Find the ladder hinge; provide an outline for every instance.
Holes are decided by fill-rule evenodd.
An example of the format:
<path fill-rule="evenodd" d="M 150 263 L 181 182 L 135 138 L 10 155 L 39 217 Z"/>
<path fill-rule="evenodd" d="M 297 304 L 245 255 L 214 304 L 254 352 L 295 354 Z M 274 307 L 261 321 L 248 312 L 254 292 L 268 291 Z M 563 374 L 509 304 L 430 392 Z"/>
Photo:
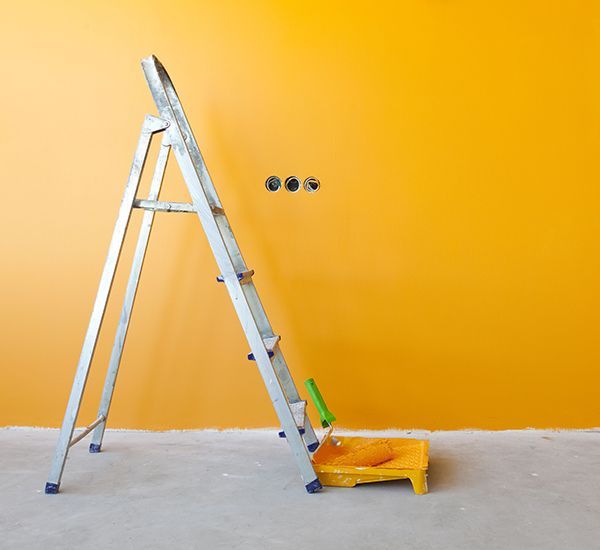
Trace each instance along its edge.
<path fill-rule="evenodd" d="M 144 128 L 147 132 L 154 133 L 160 132 L 166 130 L 170 125 L 169 121 L 153 115 L 148 114 L 145 118 L 144 124 Z"/>

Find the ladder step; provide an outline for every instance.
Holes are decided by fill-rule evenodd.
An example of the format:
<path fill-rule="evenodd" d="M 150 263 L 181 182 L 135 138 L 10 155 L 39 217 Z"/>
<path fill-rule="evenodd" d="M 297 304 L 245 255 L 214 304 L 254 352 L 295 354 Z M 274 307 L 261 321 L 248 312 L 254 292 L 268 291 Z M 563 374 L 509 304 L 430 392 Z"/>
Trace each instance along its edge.
<path fill-rule="evenodd" d="M 188 203 L 160 201 L 141 199 L 135 199 L 133 205 L 134 208 L 139 208 L 147 210 L 162 212 L 172 212 L 195 213 L 196 210 L 192 204 Z"/>
<path fill-rule="evenodd" d="M 249 271 L 244 271 L 236 274 L 237 278 L 240 283 L 241 284 L 245 284 L 251 281 L 252 277 L 255 273 L 254 270 L 247 270 Z M 223 275 L 220 275 L 216 277 L 217 282 L 224 282 L 224 278 Z"/>
<path fill-rule="evenodd" d="M 304 399 L 300 401 L 294 402 L 289 404 L 292 413 L 297 427 L 301 435 L 305 433 L 305 427 L 304 429 L 305 419 L 305 414 L 307 403 Z M 286 436 L 283 430 L 279 432 L 279 438 L 285 438 Z"/>
<path fill-rule="evenodd" d="M 290 404 L 290 408 L 294 417 L 295 422 L 298 427 L 303 429 L 305 421 L 305 414 L 307 403 L 304 399 Z"/>
<path fill-rule="evenodd" d="M 276 345 L 277 345 L 281 338 L 279 335 L 274 335 L 274 336 L 263 338 L 263 342 L 268 353 L 268 357 L 274 357 L 274 351 L 273 351 Z M 255 357 L 253 353 L 249 353 L 247 356 L 248 360 L 255 361 Z"/>
<path fill-rule="evenodd" d="M 274 335 L 269 337 L 263 338 L 263 341 L 265 345 L 266 349 L 272 351 L 281 339 L 280 335 Z"/>

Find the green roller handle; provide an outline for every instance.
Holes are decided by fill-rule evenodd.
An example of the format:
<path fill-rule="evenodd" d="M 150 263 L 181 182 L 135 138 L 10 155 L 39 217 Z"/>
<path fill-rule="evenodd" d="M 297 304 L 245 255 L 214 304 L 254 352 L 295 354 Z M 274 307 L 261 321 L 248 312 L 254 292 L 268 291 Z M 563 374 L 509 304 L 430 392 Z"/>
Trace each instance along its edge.
<path fill-rule="evenodd" d="M 319 413 L 322 426 L 327 427 L 331 426 L 336 419 L 332 412 L 328 408 L 322 396 L 314 379 L 310 378 L 305 381 L 305 386 L 313 402 Z"/>

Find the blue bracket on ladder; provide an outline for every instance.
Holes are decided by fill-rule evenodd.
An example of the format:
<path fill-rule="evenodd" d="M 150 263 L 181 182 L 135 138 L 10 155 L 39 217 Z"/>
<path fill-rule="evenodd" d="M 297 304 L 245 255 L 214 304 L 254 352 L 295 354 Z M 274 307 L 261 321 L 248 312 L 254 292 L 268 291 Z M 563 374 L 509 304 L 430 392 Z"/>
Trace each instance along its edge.
<path fill-rule="evenodd" d="M 222 275 L 218 275 L 216 278 L 217 282 L 222 283 L 224 282 L 224 278 Z M 238 281 L 242 281 L 244 277 L 244 273 L 237 273 L 236 276 L 237 274 Z"/>
<path fill-rule="evenodd" d="M 255 361 L 256 360 L 254 355 L 253 353 L 249 353 L 247 356 L 247 359 L 253 361 Z M 274 352 L 272 350 L 268 350 L 268 355 L 270 358 L 274 356 Z"/>
<path fill-rule="evenodd" d="M 278 434 L 280 438 L 286 438 L 285 432 L 283 430 L 278 433 Z M 303 428 L 298 428 L 299 433 L 302 435 L 305 433 L 305 429 Z"/>
<path fill-rule="evenodd" d="M 317 440 L 316 442 L 307 445 L 309 452 L 314 453 L 318 448 L 320 444 Z M 280 431 L 278 434 L 280 438 L 286 438 L 286 435 L 284 431 Z M 302 428 L 298 428 L 299 433 L 304 436 L 305 430 L 306 429 Z"/>

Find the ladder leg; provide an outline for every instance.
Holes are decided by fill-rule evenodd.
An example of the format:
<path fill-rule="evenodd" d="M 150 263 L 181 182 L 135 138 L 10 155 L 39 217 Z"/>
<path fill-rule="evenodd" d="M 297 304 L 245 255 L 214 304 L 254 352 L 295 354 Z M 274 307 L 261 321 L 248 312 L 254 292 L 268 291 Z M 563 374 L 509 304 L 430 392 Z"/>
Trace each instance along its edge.
<path fill-rule="evenodd" d="M 155 212 L 147 209 L 144 213 L 141 227 L 134 255 L 133 261 L 113 346 L 100 404 L 98 417 L 102 416 L 106 419 L 95 428 L 89 448 L 90 453 L 100 452 L 119 367 L 140 277 L 152 227 Z M 158 156 L 150 188 L 148 200 L 157 200 L 161 187 L 169 154 L 170 148 L 167 135 L 165 133 Z"/>
<path fill-rule="evenodd" d="M 282 427 L 288 435 L 287 439 L 308 492 L 313 493 L 322 488 L 313 466 L 310 455 L 298 430 L 285 393 L 266 349 L 251 308 L 247 300 L 218 227 L 215 222 L 193 162 L 186 148 L 186 143 L 179 129 L 174 126 L 169 131 L 173 146 L 174 154 L 177 160 L 191 196 L 192 200 L 224 278 L 224 281 L 268 392 Z"/>
<path fill-rule="evenodd" d="M 142 64 L 146 78 L 160 115 L 173 122 L 169 130 L 173 150 L 200 221 L 205 232 L 233 304 L 282 427 L 288 435 L 287 439 L 308 492 L 313 493 L 322 488 L 313 466 L 310 455 L 298 430 L 285 392 L 279 380 L 264 343 L 259 325 L 236 274 L 248 270 L 244 262 L 226 217 L 213 212 L 214 207 L 222 208 L 209 174 L 176 92 L 163 66 L 153 56 L 143 60 Z"/>
<path fill-rule="evenodd" d="M 85 338 L 67 406 L 48 479 L 45 488 L 46 494 L 53 494 L 58 492 L 68 452 L 79 410 L 99 332 L 102 322 L 129 220 L 153 132 L 165 130 L 165 122 L 155 117 L 147 116 L 144 122 L 114 229 Z"/>

